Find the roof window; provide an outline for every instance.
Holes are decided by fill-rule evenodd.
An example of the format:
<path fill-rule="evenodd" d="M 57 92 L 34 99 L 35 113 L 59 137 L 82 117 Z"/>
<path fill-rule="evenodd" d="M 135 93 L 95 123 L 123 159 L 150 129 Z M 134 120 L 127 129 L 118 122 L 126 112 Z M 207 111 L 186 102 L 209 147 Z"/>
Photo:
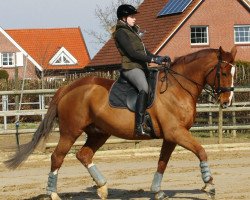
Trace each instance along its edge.
<path fill-rule="evenodd" d="M 54 65 L 73 65 L 77 64 L 77 61 L 63 46 L 53 57 L 49 62 L 49 64 Z"/>
<path fill-rule="evenodd" d="M 193 0 L 169 0 L 168 2 L 160 12 L 159 11 L 158 17 L 168 15 L 176 14 L 181 13 L 189 6 L 192 1 Z"/>

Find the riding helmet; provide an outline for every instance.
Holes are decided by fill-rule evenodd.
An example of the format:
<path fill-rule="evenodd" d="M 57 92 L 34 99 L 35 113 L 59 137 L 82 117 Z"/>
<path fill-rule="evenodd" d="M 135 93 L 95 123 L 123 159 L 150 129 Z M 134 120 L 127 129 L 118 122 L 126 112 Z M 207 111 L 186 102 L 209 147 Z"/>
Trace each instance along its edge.
<path fill-rule="evenodd" d="M 117 10 L 117 18 L 119 19 L 123 19 L 121 18 L 126 17 L 130 15 L 137 14 L 138 12 L 136 8 L 131 5 L 125 4 L 123 4 L 119 6 Z"/>

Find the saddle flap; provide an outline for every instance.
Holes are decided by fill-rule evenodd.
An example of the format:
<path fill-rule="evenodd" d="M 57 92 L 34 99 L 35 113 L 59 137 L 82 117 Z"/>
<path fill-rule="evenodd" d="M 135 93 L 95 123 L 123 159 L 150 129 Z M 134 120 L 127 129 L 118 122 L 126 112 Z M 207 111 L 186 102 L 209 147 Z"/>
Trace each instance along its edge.
<path fill-rule="evenodd" d="M 135 107 L 137 99 L 137 97 L 138 95 L 136 90 L 132 89 L 131 88 L 128 92 L 126 100 L 127 106 L 129 110 L 134 112 L 135 111 Z"/>
<path fill-rule="evenodd" d="M 120 76 L 117 81 L 115 81 L 111 88 L 109 96 L 109 102 L 110 106 L 117 108 L 123 108 L 128 109 L 134 112 L 135 110 L 135 106 L 137 98 L 138 92 L 136 88 L 132 85 L 122 76 Z M 154 70 L 150 70 L 149 76 L 148 79 L 150 94 L 149 93 L 148 107 L 151 107 L 153 103 L 155 96 L 156 85 L 158 77 L 158 70 L 152 69 Z"/>

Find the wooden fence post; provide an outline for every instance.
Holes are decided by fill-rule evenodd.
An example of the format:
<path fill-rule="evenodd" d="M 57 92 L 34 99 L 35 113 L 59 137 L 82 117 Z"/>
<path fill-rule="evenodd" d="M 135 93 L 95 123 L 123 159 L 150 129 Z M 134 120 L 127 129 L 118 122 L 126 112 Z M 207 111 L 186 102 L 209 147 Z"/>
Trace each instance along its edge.
<path fill-rule="evenodd" d="M 2 95 L 2 110 L 4 111 L 8 111 L 8 95 Z M 4 130 L 7 130 L 7 116 L 4 116 Z"/>
<path fill-rule="evenodd" d="M 223 127 L 222 129 L 223 123 L 223 112 L 221 106 L 219 106 L 219 110 L 218 123 L 218 143 L 221 144 L 222 143 L 223 135 Z"/>
<path fill-rule="evenodd" d="M 212 112 L 207 113 L 209 114 L 208 121 L 209 126 L 212 126 L 213 125 Z M 212 130 L 211 130 L 209 132 L 211 139 L 214 135 L 214 131 Z M 212 100 L 212 97 L 213 96 L 209 95 L 208 99 L 209 105 Z M 211 107 L 210 105 L 209 107 Z"/>
<path fill-rule="evenodd" d="M 19 140 L 19 131 L 18 133 L 19 125 L 19 115 L 16 115 L 15 117 L 16 123 L 15 121 L 16 131 L 16 141 L 18 149 L 19 150 L 20 150 L 19 147 L 20 149 Z M 19 83 L 18 70 L 18 66 L 15 66 L 15 91 L 18 91 L 19 89 Z M 17 93 L 15 96 L 15 110 L 19 110 L 19 102 L 20 104 L 19 96 Z M 21 106 L 20 107 L 21 109 Z"/>
<path fill-rule="evenodd" d="M 234 110 L 232 113 L 232 120 L 234 127 L 236 124 L 236 114 Z M 236 129 L 232 130 L 233 139 L 234 137 L 235 139 L 237 135 L 236 130 Z M 233 103 L 235 103 L 235 99 L 233 96 Z"/>
<path fill-rule="evenodd" d="M 18 68 L 16 65 L 15 70 L 15 91 L 18 91 L 19 89 L 19 81 L 18 72 Z M 15 96 L 15 110 L 19 110 L 19 96 L 17 93 Z M 16 122 L 18 120 L 18 116 L 16 116 Z"/>

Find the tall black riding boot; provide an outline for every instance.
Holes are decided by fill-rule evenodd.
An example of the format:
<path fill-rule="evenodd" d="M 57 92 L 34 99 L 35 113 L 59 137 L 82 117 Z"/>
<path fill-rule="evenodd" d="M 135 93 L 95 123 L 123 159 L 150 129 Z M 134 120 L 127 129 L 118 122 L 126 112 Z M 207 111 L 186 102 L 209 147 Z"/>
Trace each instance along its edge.
<path fill-rule="evenodd" d="M 140 91 L 138 96 L 137 98 L 135 112 L 135 131 L 137 135 L 145 135 L 150 137 L 150 133 L 151 131 L 150 127 L 147 126 L 144 122 L 145 113 L 147 105 L 148 95 L 144 90 Z"/>

